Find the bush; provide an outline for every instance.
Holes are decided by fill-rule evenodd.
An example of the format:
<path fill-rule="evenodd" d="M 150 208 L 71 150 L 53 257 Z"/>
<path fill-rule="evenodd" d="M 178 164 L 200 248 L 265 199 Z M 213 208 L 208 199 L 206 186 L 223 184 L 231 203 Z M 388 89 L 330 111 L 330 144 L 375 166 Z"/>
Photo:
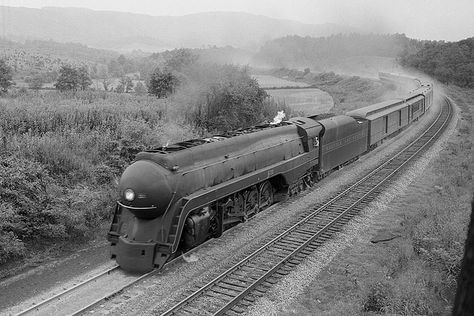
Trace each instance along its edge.
<path fill-rule="evenodd" d="M 14 237 L 23 241 L 34 239 L 39 237 L 48 238 L 64 237 L 63 228 L 58 217 L 49 211 L 53 197 L 52 191 L 56 189 L 51 185 L 52 180 L 47 171 L 39 163 L 19 157 L 11 156 L 3 156 L 0 165 L 0 172 L 3 176 L 0 180 L 0 186 L 2 189 L 0 196 L 4 207 L 7 211 L 4 210 L 4 217 L 2 231 L 8 232 L 14 234 Z"/>
<path fill-rule="evenodd" d="M 247 69 L 229 65 L 224 66 L 199 64 L 192 67 L 186 71 L 188 84 L 178 90 L 174 98 L 178 104 L 188 105 L 182 109 L 182 112 L 190 123 L 202 130 L 213 132 L 217 131 L 220 132 L 231 129 L 251 126 L 270 118 L 264 116 L 264 102 L 267 96 L 266 92 L 258 86 L 257 80 L 251 78 L 247 71 Z"/>
<path fill-rule="evenodd" d="M 151 75 L 149 80 L 147 84 L 148 88 L 148 93 L 155 96 L 159 98 L 164 98 L 172 94 L 179 82 L 176 76 L 174 76 L 171 72 L 167 71 L 163 71 L 158 68 L 157 67 Z"/>
<path fill-rule="evenodd" d="M 363 304 L 363 310 L 367 312 L 375 312 L 379 313 L 384 311 L 388 298 L 392 295 L 390 287 L 386 282 L 381 282 L 379 281 L 369 286 L 369 287 L 365 302 Z"/>
<path fill-rule="evenodd" d="M 26 248 L 23 242 L 16 237 L 14 233 L 7 231 L 3 231 L 0 235 L 0 264 L 6 263 L 9 259 L 16 258 L 24 256 L 26 252 Z M 0 209 L 1 210 L 2 205 Z"/>
<path fill-rule="evenodd" d="M 0 95 L 4 94 L 9 90 L 7 89 L 15 83 L 12 81 L 12 77 L 13 73 L 11 67 L 9 67 L 3 59 L 0 59 Z"/>
<path fill-rule="evenodd" d="M 159 100 L 154 97 L 109 93 L 104 96 L 103 92 L 79 91 L 73 96 L 52 91 L 38 94 L 30 93 L 0 99 L 0 178 L 0 263 L 28 254 L 39 244 L 88 240 L 95 235 L 94 231 L 108 221 L 116 199 L 116 186 L 118 178 L 126 165 L 130 164 L 136 152 L 145 148 L 158 147 L 168 141 L 173 142 L 194 137 L 193 129 L 169 120 L 166 110 L 170 101 Z"/>

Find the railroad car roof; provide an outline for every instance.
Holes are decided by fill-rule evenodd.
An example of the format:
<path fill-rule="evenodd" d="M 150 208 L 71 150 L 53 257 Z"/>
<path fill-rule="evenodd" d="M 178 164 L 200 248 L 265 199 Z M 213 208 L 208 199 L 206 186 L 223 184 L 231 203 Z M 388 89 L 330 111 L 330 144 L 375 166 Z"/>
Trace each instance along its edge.
<path fill-rule="evenodd" d="M 422 95 L 418 95 L 414 97 L 407 100 L 408 105 L 409 104 L 412 104 L 416 102 L 424 99 L 424 96 Z"/>
<path fill-rule="evenodd" d="M 347 112 L 346 115 L 353 117 L 369 118 L 373 119 L 387 114 L 406 106 L 404 99 L 394 99 L 392 100 L 384 101 L 379 103 L 367 106 L 362 108 Z"/>
<path fill-rule="evenodd" d="M 411 99 L 419 96 L 423 96 L 429 90 L 425 87 L 421 87 L 419 88 L 414 90 L 409 93 L 405 98 L 406 100 L 410 100 Z"/>

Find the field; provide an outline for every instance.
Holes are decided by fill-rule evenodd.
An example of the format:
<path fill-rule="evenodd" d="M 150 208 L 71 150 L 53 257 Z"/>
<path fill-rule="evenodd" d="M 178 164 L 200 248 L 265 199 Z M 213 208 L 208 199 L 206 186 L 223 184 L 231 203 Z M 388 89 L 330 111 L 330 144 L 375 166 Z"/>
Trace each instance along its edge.
<path fill-rule="evenodd" d="M 272 100 L 278 104 L 284 104 L 300 115 L 309 116 L 329 112 L 334 104 L 332 97 L 327 92 L 314 88 L 310 88 L 308 84 L 303 82 L 291 81 L 269 75 L 252 75 L 253 78 L 257 80 L 260 86 L 265 89 L 270 96 Z M 296 89 L 292 89 L 293 86 Z"/>
<path fill-rule="evenodd" d="M 253 78 L 257 80 L 260 86 L 261 87 L 265 89 L 272 88 L 297 87 L 308 87 L 309 85 L 305 83 L 301 82 L 291 81 L 276 77 L 269 75 L 252 75 Z"/>
<path fill-rule="evenodd" d="M 329 112 L 334 105 L 332 97 L 328 93 L 318 89 L 310 88 L 305 89 L 268 89 L 266 91 L 276 103 L 283 103 L 297 112 L 307 116 Z"/>

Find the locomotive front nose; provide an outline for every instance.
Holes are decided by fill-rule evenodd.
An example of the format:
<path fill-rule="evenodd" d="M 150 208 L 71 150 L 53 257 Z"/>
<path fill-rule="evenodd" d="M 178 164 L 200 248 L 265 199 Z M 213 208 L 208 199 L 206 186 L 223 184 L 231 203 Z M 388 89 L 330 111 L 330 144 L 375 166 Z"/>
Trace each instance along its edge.
<path fill-rule="evenodd" d="M 124 207 L 131 211 L 136 217 L 146 219 L 155 218 L 163 214 L 172 199 L 172 191 L 169 182 L 169 171 L 154 162 L 146 160 L 139 160 L 130 165 L 124 172 L 120 180 L 119 187 L 120 198 L 119 203 Z"/>

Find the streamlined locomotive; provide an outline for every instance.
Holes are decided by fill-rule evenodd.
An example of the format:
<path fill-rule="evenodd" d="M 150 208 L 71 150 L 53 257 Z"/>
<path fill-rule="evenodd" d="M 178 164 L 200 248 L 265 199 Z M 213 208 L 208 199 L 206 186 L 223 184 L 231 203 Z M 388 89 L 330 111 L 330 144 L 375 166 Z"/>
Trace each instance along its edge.
<path fill-rule="evenodd" d="M 108 237 L 112 255 L 124 270 L 143 272 L 162 267 L 171 258 L 200 244 L 210 238 L 218 237 L 228 228 L 246 220 L 273 203 L 308 187 L 333 170 L 356 159 L 388 137 L 407 126 L 425 112 L 432 102 L 432 85 L 421 84 L 407 98 L 383 102 L 336 116 L 321 119 L 317 116 L 295 118 L 275 124 L 265 124 L 246 129 L 233 131 L 207 138 L 189 140 L 139 153 L 133 163 L 124 171 L 119 184 L 120 198 L 117 204 Z"/>

